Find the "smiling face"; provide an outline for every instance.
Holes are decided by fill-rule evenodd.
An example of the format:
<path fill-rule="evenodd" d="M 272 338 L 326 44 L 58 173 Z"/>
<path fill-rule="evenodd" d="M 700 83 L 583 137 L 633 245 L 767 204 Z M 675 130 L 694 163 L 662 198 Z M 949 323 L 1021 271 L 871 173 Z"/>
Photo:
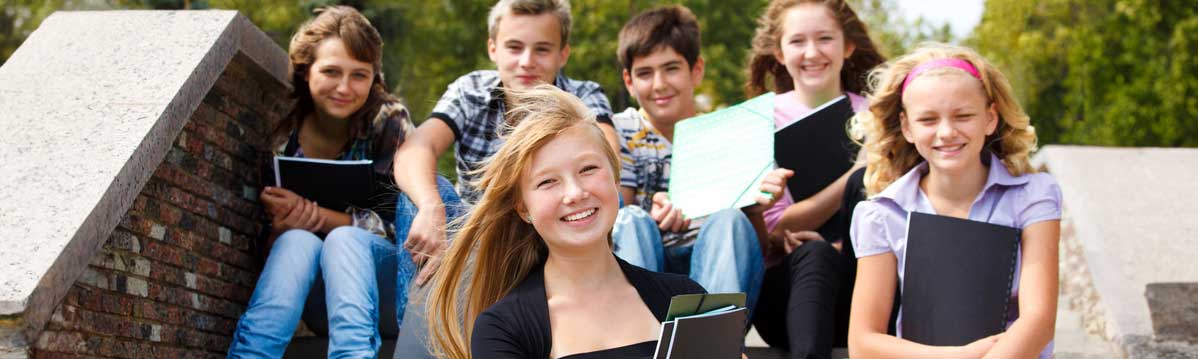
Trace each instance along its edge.
<path fill-rule="evenodd" d="M 560 253 L 601 246 L 608 251 L 608 236 L 613 227 L 618 206 L 616 179 L 608 157 L 604 153 L 607 145 L 599 138 L 582 127 L 576 126 L 557 136 L 534 153 L 528 169 L 522 176 L 520 184 L 522 202 L 517 206 L 519 215 L 527 221 L 531 215 L 531 223 L 544 240 L 550 251 Z"/>
<path fill-rule="evenodd" d="M 654 120 L 673 123 L 695 115 L 694 90 L 701 80 L 704 72 L 704 64 L 702 58 L 698 58 L 693 66 L 689 65 L 684 57 L 669 46 L 663 46 L 646 56 L 638 57 L 633 60 L 631 72 L 626 69 L 623 73 L 624 82 L 628 90 L 637 100 L 641 106 Z"/>
<path fill-rule="evenodd" d="M 491 60 L 496 63 L 501 80 L 505 87 L 513 89 L 526 89 L 538 83 L 553 84 L 557 72 L 566 64 L 569 54 L 569 44 L 562 44 L 560 20 L 552 13 L 545 13 L 534 15 L 522 15 L 509 12 L 499 22 L 494 38 L 488 40 L 488 54 Z"/>
<path fill-rule="evenodd" d="M 978 169 L 982 166 L 980 154 L 986 143 L 986 137 L 995 131 L 999 120 L 996 110 L 987 97 L 980 81 L 960 71 L 947 69 L 947 73 L 921 75 L 911 81 L 902 95 L 904 110 L 900 116 L 902 132 L 906 141 L 913 144 L 920 156 L 927 160 L 931 171 L 949 174 Z"/>
<path fill-rule="evenodd" d="M 793 79 L 795 90 L 831 99 L 841 92 L 840 73 L 845 60 L 852 55 L 854 44 L 846 42 L 843 31 L 831 10 L 821 3 L 802 3 L 784 12 L 779 47 L 775 54 L 778 62 L 783 64 Z"/>
<path fill-rule="evenodd" d="M 338 119 L 345 119 L 362 107 L 368 98 L 374 76 L 373 66 L 369 63 L 357 60 L 350 55 L 341 39 L 333 37 L 321 41 L 315 52 L 315 58 L 306 75 L 310 93 L 316 111 L 322 115 Z"/>

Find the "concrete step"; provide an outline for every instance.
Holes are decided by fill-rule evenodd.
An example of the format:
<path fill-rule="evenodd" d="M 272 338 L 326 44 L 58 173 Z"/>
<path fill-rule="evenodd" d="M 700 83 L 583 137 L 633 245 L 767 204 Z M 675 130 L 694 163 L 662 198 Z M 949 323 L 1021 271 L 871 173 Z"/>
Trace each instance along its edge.
<path fill-rule="evenodd" d="M 326 337 L 306 336 L 308 337 L 294 337 L 283 356 L 284 359 L 322 359 L 327 358 L 328 343 Z M 383 340 L 378 358 L 392 358 L 395 348 L 396 340 Z"/>

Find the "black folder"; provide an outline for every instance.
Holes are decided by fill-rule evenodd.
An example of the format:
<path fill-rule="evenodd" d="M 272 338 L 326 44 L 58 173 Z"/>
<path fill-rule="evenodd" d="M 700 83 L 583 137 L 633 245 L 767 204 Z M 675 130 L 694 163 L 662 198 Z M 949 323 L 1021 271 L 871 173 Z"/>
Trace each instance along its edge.
<path fill-rule="evenodd" d="M 775 131 L 774 149 L 776 162 L 779 167 L 793 170 L 796 174 L 786 183 L 792 197 L 796 202 L 808 198 L 823 189 L 850 169 L 858 151 L 859 146 L 847 135 L 846 124 L 854 114 L 850 99 L 846 96 L 841 96 L 817 108 L 803 118 Z"/>
<path fill-rule="evenodd" d="M 924 344 L 938 346 L 961 346 L 1005 330 L 1010 302 L 1010 296 L 1021 233 L 1016 228 L 944 216 L 913 212 L 908 216 L 908 231 L 905 266 L 902 287 L 902 338 Z"/>
<path fill-rule="evenodd" d="M 666 321 L 662 323 L 662 329 L 653 359 L 701 358 L 724 358 L 731 359 L 740 358 L 743 349 L 744 331 L 748 322 L 748 310 L 744 307 L 745 293 L 721 293 L 711 294 L 680 295 L 672 298 Z"/>
<path fill-rule="evenodd" d="M 343 211 L 350 206 L 361 208 L 372 208 L 371 197 L 373 193 L 373 169 L 371 160 L 351 161 L 328 160 L 275 156 L 275 170 L 276 186 L 287 189 L 309 200 L 315 201 L 322 207 L 337 211 Z"/>

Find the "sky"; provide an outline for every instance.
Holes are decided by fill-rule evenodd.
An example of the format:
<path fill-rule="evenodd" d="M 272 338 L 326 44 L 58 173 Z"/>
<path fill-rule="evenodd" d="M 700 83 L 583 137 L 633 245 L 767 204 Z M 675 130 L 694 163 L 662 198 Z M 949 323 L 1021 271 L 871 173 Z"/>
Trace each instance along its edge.
<path fill-rule="evenodd" d="M 913 20 L 919 16 L 923 16 L 927 20 L 934 24 L 949 23 L 956 38 L 961 38 L 970 33 L 975 25 L 980 21 L 983 10 L 984 0 L 896 0 L 897 4 L 907 19 Z"/>

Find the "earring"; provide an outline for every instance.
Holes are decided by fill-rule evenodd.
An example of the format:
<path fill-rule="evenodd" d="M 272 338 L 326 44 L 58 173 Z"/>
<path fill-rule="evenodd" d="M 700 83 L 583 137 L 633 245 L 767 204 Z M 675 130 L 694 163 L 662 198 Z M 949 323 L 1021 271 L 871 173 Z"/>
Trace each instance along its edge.
<path fill-rule="evenodd" d="M 527 222 L 531 224 L 533 220 L 533 218 L 530 213 L 530 215 L 528 215 L 526 219 L 527 219 Z"/>

